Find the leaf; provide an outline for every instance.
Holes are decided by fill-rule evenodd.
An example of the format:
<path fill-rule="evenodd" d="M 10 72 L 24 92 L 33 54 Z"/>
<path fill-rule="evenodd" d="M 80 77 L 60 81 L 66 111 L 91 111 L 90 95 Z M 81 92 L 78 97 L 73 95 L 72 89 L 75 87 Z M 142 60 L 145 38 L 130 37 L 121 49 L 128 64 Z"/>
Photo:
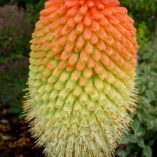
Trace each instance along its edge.
<path fill-rule="evenodd" d="M 146 157 L 152 157 L 152 150 L 150 146 L 146 146 L 143 150 L 143 156 Z"/>
<path fill-rule="evenodd" d="M 140 124 L 138 120 L 136 118 L 133 122 L 132 126 L 135 133 L 136 134 L 139 132 L 140 128 Z"/>
<path fill-rule="evenodd" d="M 127 151 L 120 150 L 118 153 L 119 156 L 122 157 L 126 157 L 128 155 Z"/>
<path fill-rule="evenodd" d="M 2 141 L 8 141 L 12 138 L 9 136 L 2 136 L 1 139 L 2 137 Z"/>
<path fill-rule="evenodd" d="M 137 143 L 137 140 L 136 136 L 130 134 L 130 135 L 127 136 L 127 141 L 131 143 Z"/>
<path fill-rule="evenodd" d="M 139 147 L 144 148 L 145 148 L 145 144 L 143 139 L 140 139 L 137 144 L 138 144 Z"/>

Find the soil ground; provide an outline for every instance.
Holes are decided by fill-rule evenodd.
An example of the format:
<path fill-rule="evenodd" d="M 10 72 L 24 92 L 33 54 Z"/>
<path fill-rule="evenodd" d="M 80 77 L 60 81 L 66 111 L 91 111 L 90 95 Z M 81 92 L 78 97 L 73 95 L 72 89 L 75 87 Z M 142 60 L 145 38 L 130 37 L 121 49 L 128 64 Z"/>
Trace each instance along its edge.
<path fill-rule="evenodd" d="M 17 117 L 17 115 L 15 115 L 8 113 L 7 109 L 1 108 L 0 109 L 0 150 L 0 157 L 44 157 L 44 155 L 42 153 L 42 148 L 39 148 L 35 147 L 34 141 L 31 137 L 29 131 L 28 133 L 28 128 L 26 122 L 25 124 L 23 120 L 19 120 Z"/>

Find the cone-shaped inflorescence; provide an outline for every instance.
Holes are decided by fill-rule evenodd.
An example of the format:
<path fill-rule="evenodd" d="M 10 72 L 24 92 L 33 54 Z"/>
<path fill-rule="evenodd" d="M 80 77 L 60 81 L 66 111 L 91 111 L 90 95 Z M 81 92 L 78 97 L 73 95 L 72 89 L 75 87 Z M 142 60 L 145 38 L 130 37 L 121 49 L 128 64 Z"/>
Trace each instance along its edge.
<path fill-rule="evenodd" d="M 135 88 L 135 80 L 138 45 L 136 41 L 136 31 L 133 25 L 133 20 L 127 14 L 127 10 L 123 7 L 119 6 L 118 0 L 50 0 L 45 3 L 45 9 L 41 11 L 39 20 L 36 25 L 31 47 L 30 60 L 30 68 L 28 84 L 29 88 L 25 105 L 26 118 L 30 123 L 32 135 L 37 139 L 37 145 L 45 147 L 44 151 L 48 157 L 108 157 L 112 156 L 115 149 L 123 134 L 128 131 L 128 127 L 131 121 L 131 117 L 135 110 L 135 99 L 136 95 Z"/>

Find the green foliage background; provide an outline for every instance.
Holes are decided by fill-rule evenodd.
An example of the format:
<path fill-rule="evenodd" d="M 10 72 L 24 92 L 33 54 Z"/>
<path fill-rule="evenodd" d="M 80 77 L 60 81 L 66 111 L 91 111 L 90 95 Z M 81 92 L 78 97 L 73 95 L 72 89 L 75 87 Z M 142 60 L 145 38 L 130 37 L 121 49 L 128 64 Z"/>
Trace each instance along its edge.
<path fill-rule="evenodd" d="M 154 42 L 154 33 L 157 26 L 157 0 L 120 0 L 122 5 L 127 7 L 130 15 L 135 19 L 135 25 L 137 29 L 137 38 L 140 45 L 139 56 L 139 63 L 137 72 L 138 76 L 139 87 L 139 96 L 138 111 L 134 118 L 130 132 L 125 138 L 117 151 L 117 155 L 120 157 L 157 157 L 157 150 L 156 152 L 157 145 L 157 43 Z M 27 77 L 28 69 L 28 65 L 29 45 L 29 41 L 31 37 L 31 33 L 24 33 L 19 35 L 15 37 L 13 41 L 8 44 L 4 44 L 9 36 L 13 36 L 9 29 L 4 32 L 0 35 L 0 76 L 0 86 L 2 89 L 0 92 L 0 105 L 7 107 L 12 114 L 16 114 L 21 118 L 22 91 L 26 85 L 25 85 Z M 40 0 L 33 1 L 29 0 L 21 0 L 26 4 L 27 8 L 27 15 L 26 19 L 30 24 L 33 27 L 39 16 L 39 12 L 43 7 L 45 0 Z M 8 0 L 0 0 L 0 6 L 11 2 Z M 13 2 L 18 4 L 18 0 Z"/>

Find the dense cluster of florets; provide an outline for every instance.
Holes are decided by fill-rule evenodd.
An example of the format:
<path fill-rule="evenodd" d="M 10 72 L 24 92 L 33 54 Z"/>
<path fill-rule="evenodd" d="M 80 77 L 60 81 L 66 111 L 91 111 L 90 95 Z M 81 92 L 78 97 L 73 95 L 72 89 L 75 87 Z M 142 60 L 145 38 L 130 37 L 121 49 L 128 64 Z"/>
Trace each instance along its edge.
<path fill-rule="evenodd" d="M 45 8 L 41 13 L 40 20 L 37 22 L 32 41 L 30 59 L 30 70 L 28 83 L 29 87 L 25 109 L 27 114 L 26 119 L 30 121 L 31 131 L 37 140 L 37 144 L 41 146 L 45 146 L 45 152 L 48 157 L 110 157 L 123 134 L 126 132 L 131 121 L 131 114 L 135 109 L 135 76 L 138 45 L 136 41 L 136 31 L 133 25 L 133 20 L 127 16 L 127 10 L 119 6 L 119 2 L 116 0 L 50 0 L 45 3 Z"/>

